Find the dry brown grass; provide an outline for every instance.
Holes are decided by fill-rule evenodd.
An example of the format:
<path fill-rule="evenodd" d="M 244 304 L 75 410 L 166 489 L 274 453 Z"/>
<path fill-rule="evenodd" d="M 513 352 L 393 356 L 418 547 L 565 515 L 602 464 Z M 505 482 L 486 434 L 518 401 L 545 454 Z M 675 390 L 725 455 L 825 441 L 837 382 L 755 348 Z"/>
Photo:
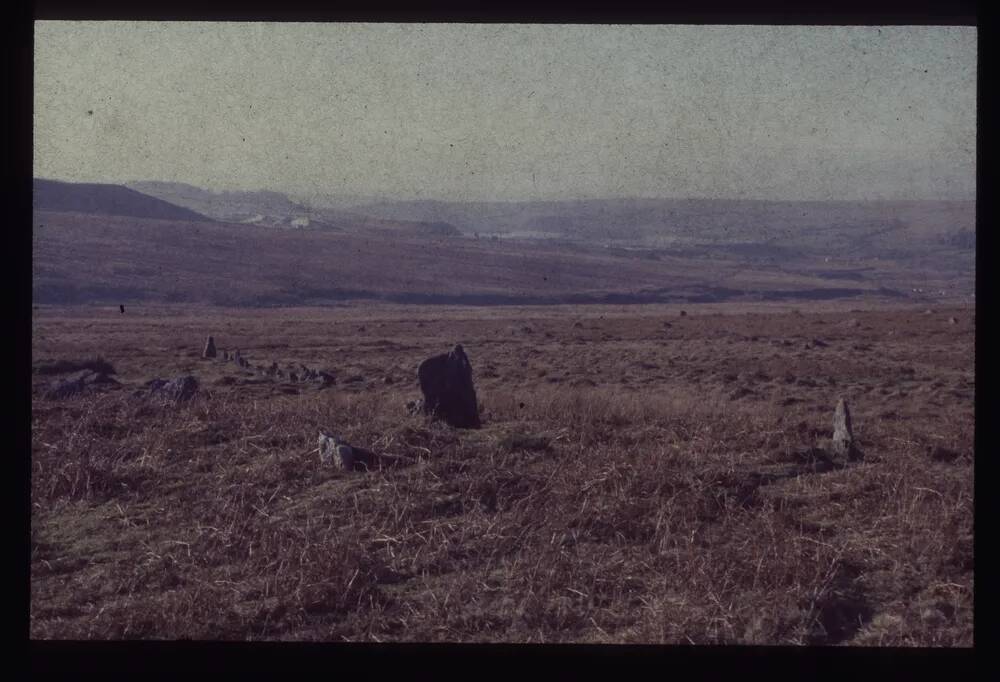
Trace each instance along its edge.
<path fill-rule="evenodd" d="M 35 638 L 522 642 L 586 642 L 971 646 L 973 580 L 972 311 L 714 315 L 689 307 L 686 319 L 659 309 L 558 309 L 524 322 L 523 311 L 341 310 L 128 317 L 99 310 L 41 311 L 35 319 L 35 364 L 104 354 L 124 386 L 63 400 L 34 400 L 32 410 L 31 636 Z M 466 432 L 407 415 L 404 403 L 417 395 L 415 362 L 457 341 L 469 351 L 484 412 L 484 429 Z M 771 480 L 762 474 L 795 461 L 796 453 L 829 435 L 833 405 L 838 395 L 849 397 L 865 460 L 848 468 Z M 335 370 L 339 383 L 328 390 L 255 380 L 234 365 L 197 358 L 206 331 L 259 364 L 299 362 Z M 380 453 L 412 457 L 415 465 L 350 474 L 321 466 L 314 448 L 319 427 Z M 192 402 L 175 407 L 147 403 L 131 393 L 148 378 L 189 372 L 198 376 L 203 388 Z M 829 345 L 807 349 L 802 345 L 815 337 Z M 955 457 L 934 459 L 940 446 Z"/>

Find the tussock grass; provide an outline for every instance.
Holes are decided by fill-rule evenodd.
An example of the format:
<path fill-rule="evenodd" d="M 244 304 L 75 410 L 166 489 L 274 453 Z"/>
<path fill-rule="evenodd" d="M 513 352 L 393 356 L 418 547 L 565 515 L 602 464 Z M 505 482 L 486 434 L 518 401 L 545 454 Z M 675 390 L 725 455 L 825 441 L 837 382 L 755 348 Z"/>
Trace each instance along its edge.
<path fill-rule="evenodd" d="M 40 375 L 54 375 L 72 373 L 88 369 L 97 373 L 109 375 L 116 374 L 114 367 L 109 362 L 98 356 L 94 358 L 78 361 L 68 360 L 62 359 L 47 363 L 41 363 L 33 367 L 33 373 Z"/>
<path fill-rule="evenodd" d="M 827 436 L 832 409 L 725 400 L 724 393 L 683 384 L 655 390 L 539 384 L 512 391 L 489 383 L 480 388 L 486 417 L 482 430 L 459 431 L 405 412 L 412 386 L 315 391 L 292 395 L 223 388 L 206 381 L 194 399 L 176 406 L 155 405 L 121 390 L 32 405 L 32 636 L 39 638 L 194 638 L 234 640 L 608 642 L 968 646 L 972 643 L 973 542 L 971 425 L 961 412 L 946 410 L 924 427 L 910 419 L 880 419 L 864 409 L 854 415 L 866 459 L 848 468 L 767 481 L 754 474 L 795 460 L 796 452 Z M 361 473 L 320 466 L 315 441 L 320 428 L 374 451 L 408 459 L 403 466 Z M 937 461 L 927 453 L 945 442 L 960 455 L 951 462 Z"/>

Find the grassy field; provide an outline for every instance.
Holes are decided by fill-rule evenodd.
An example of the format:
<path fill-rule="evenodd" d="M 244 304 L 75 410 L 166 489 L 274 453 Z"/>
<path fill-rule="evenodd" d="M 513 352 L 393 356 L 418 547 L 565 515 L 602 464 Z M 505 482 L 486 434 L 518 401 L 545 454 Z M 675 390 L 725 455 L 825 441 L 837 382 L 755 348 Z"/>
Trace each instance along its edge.
<path fill-rule="evenodd" d="M 33 319 L 31 638 L 507 642 L 581 642 L 971 646 L 973 642 L 974 319 L 972 309 L 847 309 L 833 302 L 796 311 L 763 304 L 748 310 L 722 306 L 675 306 L 488 308 L 369 306 L 259 310 L 212 308 L 37 308 Z M 407 413 L 406 402 L 419 397 L 416 364 L 461 342 L 471 359 L 484 426 L 460 431 Z M 864 461 L 821 474 L 797 465 L 806 450 L 831 435 L 834 404 L 842 396 L 849 401 Z M 320 465 L 316 448 L 321 427 L 375 452 L 413 458 L 410 466 L 351 473 Z M 254 364 L 302 364 L 333 373 L 338 382 L 329 388 L 277 379 L 199 355 L 208 333 L 220 349 L 237 349 Z M 119 383 L 59 401 L 42 397 L 57 371 L 99 356 L 112 365 Z M 141 396 L 144 382 L 188 374 L 197 376 L 201 390 L 189 403 L 162 406 Z"/>

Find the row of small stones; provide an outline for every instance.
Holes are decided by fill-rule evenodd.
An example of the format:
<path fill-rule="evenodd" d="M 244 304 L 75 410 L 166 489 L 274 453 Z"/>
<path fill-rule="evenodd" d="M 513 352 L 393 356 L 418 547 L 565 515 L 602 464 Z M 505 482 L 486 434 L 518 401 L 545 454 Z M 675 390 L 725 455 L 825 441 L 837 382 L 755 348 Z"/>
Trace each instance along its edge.
<path fill-rule="evenodd" d="M 286 372 L 279 368 L 277 362 L 272 362 L 271 366 L 266 368 L 261 365 L 253 365 L 236 350 L 231 352 L 223 350 L 220 358 L 225 361 L 231 361 L 243 368 L 256 370 L 260 374 L 274 377 L 287 378 L 292 381 L 315 381 L 325 384 L 335 383 L 335 378 L 327 372 L 309 368 L 304 365 L 299 365 L 301 371 L 297 372 L 290 369 Z M 206 358 L 219 357 L 215 352 L 214 344 L 210 338 L 204 354 Z"/>

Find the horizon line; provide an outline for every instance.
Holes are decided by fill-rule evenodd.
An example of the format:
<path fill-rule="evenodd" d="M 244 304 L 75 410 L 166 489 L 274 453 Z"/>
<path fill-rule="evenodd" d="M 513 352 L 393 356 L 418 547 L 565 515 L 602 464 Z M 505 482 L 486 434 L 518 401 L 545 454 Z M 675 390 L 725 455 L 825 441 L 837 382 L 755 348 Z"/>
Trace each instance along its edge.
<path fill-rule="evenodd" d="M 627 195 L 583 196 L 552 198 L 496 198 L 450 199 L 442 197 L 396 197 L 385 195 L 341 193 L 306 190 L 289 191 L 267 187 L 212 189 L 186 181 L 149 179 L 114 182 L 77 180 L 41 176 L 32 174 L 32 179 L 69 184 L 115 186 L 130 189 L 129 184 L 154 183 L 184 185 L 213 194 L 236 193 L 251 194 L 268 192 L 282 195 L 290 199 L 307 199 L 311 196 L 352 199 L 366 201 L 407 203 L 428 202 L 469 204 L 480 203 L 552 203 L 594 201 L 731 201 L 785 203 L 887 203 L 910 202 L 977 202 L 977 196 L 967 197 L 924 197 L 834 198 L 781 198 L 750 196 L 721 196 L 717 197 L 689 195 L 683 196 L 671 195 Z"/>

